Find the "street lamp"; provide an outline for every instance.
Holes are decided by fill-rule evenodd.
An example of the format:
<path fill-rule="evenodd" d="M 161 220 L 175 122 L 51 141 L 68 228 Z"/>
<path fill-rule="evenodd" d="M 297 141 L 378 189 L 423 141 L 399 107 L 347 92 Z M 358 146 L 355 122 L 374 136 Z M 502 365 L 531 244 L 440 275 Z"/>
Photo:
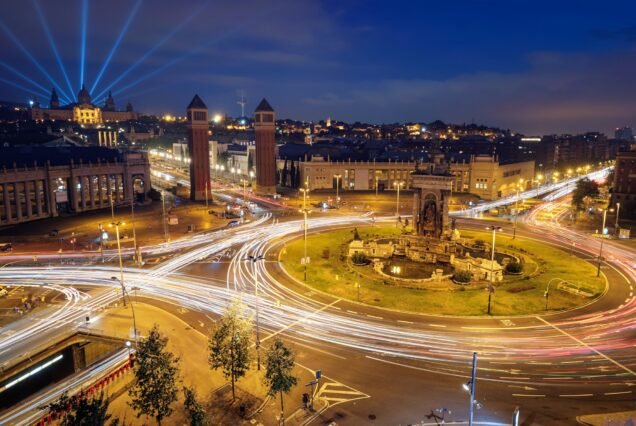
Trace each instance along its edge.
<path fill-rule="evenodd" d="M 168 222 L 166 217 L 165 200 L 165 191 L 162 190 L 161 194 L 162 202 L 163 225 L 164 229 L 164 238 L 167 243 L 169 241 L 169 237 Z"/>
<path fill-rule="evenodd" d="M 604 240 L 605 230 L 606 218 L 608 209 L 606 208 L 604 209 L 603 210 L 603 217 L 601 233 L 601 238 L 600 249 L 598 259 L 597 273 L 597 277 L 601 276 L 600 275 L 601 265 L 602 259 L 602 255 Z M 614 209 L 610 209 L 611 212 Z"/>
<path fill-rule="evenodd" d="M 309 262 L 309 260 L 307 256 L 307 244 L 308 222 L 308 214 L 312 212 L 306 208 L 304 208 L 299 211 L 303 213 L 304 219 L 304 255 L 303 262 L 302 262 L 304 266 L 304 281 L 308 280 L 307 279 L 307 265 Z"/>
<path fill-rule="evenodd" d="M 495 225 L 486 227 L 487 230 L 492 231 L 492 236 L 491 259 L 491 269 L 490 282 L 488 290 L 488 299 L 487 314 L 490 315 L 491 311 L 491 297 L 494 292 L 494 284 L 493 286 L 494 278 L 494 270 L 495 252 L 496 236 L 496 232 L 503 230 L 500 226 L 493 226 Z"/>
<path fill-rule="evenodd" d="M 477 354 L 475 351 L 473 354 L 471 380 L 470 380 L 462 385 L 463 389 L 470 393 L 470 401 L 469 420 L 468 425 L 471 426 L 473 425 L 474 411 L 474 406 L 476 402 L 475 397 L 476 375 Z"/>
<path fill-rule="evenodd" d="M 620 206 L 620 202 L 617 202 L 616 205 L 615 227 L 615 232 L 618 236 L 619 230 L 619 218 Z"/>
<path fill-rule="evenodd" d="M 256 341 L 255 343 L 257 355 L 257 369 L 261 370 L 260 353 L 260 345 L 259 322 L 259 303 L 258 282 L 258 278 L 256 264 L 258 261 L 262 261 L 266 258 L 262 255 L 255 256 L 250 254 L 245 260 L 251 261 L 252 265 L 254 282 L 255 293 L 256 321 Z"/>
<path fill-rule="evenodd" d="M 392 183 L 395 186 L 397 190 L 396 199 L 396 217 L 398 217 L 400 216 L 399 209 L 399 205 L 400 187 L 405 184 L 404 183 L 403 181 L 399 181 L 399 182 L 396 181 Z"/>
<path fill-rule="evenodd" d="M 334 178 L 336 179 L 336 206 L 339 206 L 339 183 L 342 176 L 341 174 L 334 174 Z"/>
<path fill-rule="evenodd" d="M 305 188 L 300 188 L 299 190 L 303 195 L 303 201 L 302 208 L 303 210 L 307 208 L 306 203 L 306 202 L 308 195 L 309 189 Z"/>
<path fill-rule="evenodd" d="M 133 320 L 133 329 L 135 341 L 135 346 L 137 349 L 138 339 L 138 333 L 136 323 L 136 318 L 135 313 L 134 306 L 130 298 L 129 294 L 126 290 L 123 279 L 123 272 L 122 270 L 121 280 L 116 277 L 111 277 L 111 280 L 115 281 L 119 281 L 122 289 L 122 298 L 124 301 L 124 307 L 126 307 L 125 298 L 127 296 L 130 303 Z M 127 347 L 129 344 L 127 341 Z"/>
<path fill-rule="evenodd" d="M 240 181 L 243 185 L 243 202 L 244 206 L 247 206 L 247 185 L 249 181 L 247 179 L 243 179 L 243 177 Z"/>

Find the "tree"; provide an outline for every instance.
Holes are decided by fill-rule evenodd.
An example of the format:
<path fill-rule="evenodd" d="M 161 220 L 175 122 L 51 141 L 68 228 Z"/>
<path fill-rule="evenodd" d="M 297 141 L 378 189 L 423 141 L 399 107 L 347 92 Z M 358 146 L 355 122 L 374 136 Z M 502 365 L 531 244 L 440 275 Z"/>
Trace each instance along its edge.
<path fill-rule="evenodd" d="M 353 240 L 356 241 L 360 241 L 361 239 L 360 235 L 356 226 L 353 231 Z"/>
<path fill-rule="evenodd" d="M 573 207 L 577 210 L 582 210 L 584 206 L 584 200 L 586 197 L 593 198 L 599 196 L 599 187 L 597 183 L 589 179 L 585 178 L 578 181 L 572 197 L 572 203 Z"/>
<path fill-rule="evenodd" d="M 100 426 L 105 425 L 107 420 L 111 419 L 111 415 L 107 413 L 109 404 L 109 399 L 104 396 L 103 391 L 100 394 L 90 398 L 77 397 L 69 398 L 66 393 L 62 394 L 58 400 L 49 405 L 49 410 L 53 412 L 59 412 L 64 411 L 64 415 L 61 421 L 60 425 L 65 426 Z"/>
<path fill-rule="evenodd" d="M 235 384 L 237 380 L 245 375 L 249 368 L 249 364 L 251 359 L 250 348 L 250 338 L 252 334 L 252 322 L 245 318 L 243 306 L 238 302 L 233 302 L 228 307 L 212 332 L 209 341 L 209 364 L 212 369 L 222 369 L 225 378 L 231 379 L 232 391 L 232 399 L 236 400 L 235 389 Z"/>
<path fill-rule="evenodd" d="M 183 387 L 184 397 L 184 406 L 187 412 L 190 426 L 203 426 L 208 424 L 206 413 L 203 407 L 197 399 L 196 392 L 193 388 Z"/>
<path fill-rule="evenodd" d="M 172 404 L 177 400 L 178 364 L 179 358 L 165 349 L 168 339 L 160 334 L 158 326 L 154 325 L 147 337 L 140 342 L 136 354 L 135 382 L 129 393 L 131 398 L 130 405 L 137 413 L 138 419 L 141 415 L 152 416 L 160 425 L 162 420 L 172 413 Z"/>
<path fill-rule="evenodd" d="M 281 418 L 283 418 L 284 408 L 283 395 L 291 390 L 291 388 L 297 384 L 297 379 L 292 373 L 294 365 L 294 354 L 292 350 L 286 347 L 280 339 L 276 338 L 274 342 L 267 352 L 266 361 L 265 383 L 268 388 L 268 392 L 270 396 L 274 396 L 278 393 L 280 395 L 281 411 Z"/>

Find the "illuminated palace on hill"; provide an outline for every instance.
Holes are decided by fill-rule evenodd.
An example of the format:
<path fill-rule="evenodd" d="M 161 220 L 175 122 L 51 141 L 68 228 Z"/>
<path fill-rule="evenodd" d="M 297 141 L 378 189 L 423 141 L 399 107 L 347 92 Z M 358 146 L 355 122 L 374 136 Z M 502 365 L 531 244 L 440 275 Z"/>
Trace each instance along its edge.
<path fill-rule="evenodd" d="M 76 103 L 60 106 L 59 98 L 54 88 L 52 91 L 49 108 L 42 108 L 38 105 L 34 105 L 31 110 L 31 118 L 36 121 L 51 120 L 59 120 L 72 121 L 80 124 L 91 125 L 97 125 L 107 122 L 114 122 L 138 119 L 139 114 L 133 111 L 132 105 L 129 101 L 124 111 L 117 111 L 115 107 L 115 103 L 110 91 L 103 107 L 98 106 L 93 104 L 91 96 L 83 85 L 82 88 L 78 94 Z"/>

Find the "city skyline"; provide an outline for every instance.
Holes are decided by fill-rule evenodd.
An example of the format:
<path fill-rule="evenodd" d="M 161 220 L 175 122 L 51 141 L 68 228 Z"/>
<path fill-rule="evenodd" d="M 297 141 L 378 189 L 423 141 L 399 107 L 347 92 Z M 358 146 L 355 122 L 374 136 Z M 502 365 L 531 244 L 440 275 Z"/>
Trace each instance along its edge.
<path fill-rule="evenodd" d="M 486 124 L 527 134 L 574 133 L 598 130 L 610 135 L 614 128 L 636 123 L 633 78 L 636 62 L 631 59 L 636 38 L 630 19 L 635 7 L 624 1 L 605 7 L 577 2 L 575 13 L 568 4 L 550 5 L 549 14 L 541 5 L 506 7 L 501 2 L 463 3 L 456 7 L 369 2 L 275 2 L 265 11 L 254 3 L 216 5 L 206 1 L 193 2 L 189 8 L 178 8 L 168 2 L 150 3 L 139 1 L 117 1 L 108 6 L 78 1 L 68 1 L 56 9 L 45 3 L 27 2 L 5 12 L 0 45 L 6 53 L 0 71 L 3 100 L 25 101 L 33 97 L 44 103 L 54 81 L 72 98 L 83 81 L 96 100 L 101 102 L 107 90 L 112 90 L 120 109 L 131 99 L 139 111 L 156 114 L 179 112 L 194 91 L 206 99 L 211 110 L 239 116 L 239 92 L 245 92 L 250 112 L 263 95 L 276 104 L 280 116 L 313 122 L 330 117 L 341 120 L 380 123 L 441 120 L 446 122 Z M 29 53 L 51 76 L 50 81 L 28 57 Z M 17 70 L 42 87 L 36 87 L 11 70 Z M 57 61 L 51 38 L 60 57 Z M 26 92 L 25 86 L 41 94 Z"/>

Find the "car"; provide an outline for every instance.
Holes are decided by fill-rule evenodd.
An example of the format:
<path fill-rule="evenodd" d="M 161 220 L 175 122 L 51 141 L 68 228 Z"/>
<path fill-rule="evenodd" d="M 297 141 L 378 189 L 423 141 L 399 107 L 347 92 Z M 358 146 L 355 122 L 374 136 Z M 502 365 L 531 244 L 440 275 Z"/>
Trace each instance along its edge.
<path fill-rule="evenodd" d="M 53 237 L 57 237 L 59 235 L 59 231 L 58 229 L 54 229 L 49 232 L 49 236 Z"/>
<path fill-rule="evenodd" d="M 0 244 L 0 252 L 8 252 L 13 250 L 12 244 L 10 243 L 2 243 L 4 244 Z"/>
<path fill-rule="evenodd" d="M 233 220 L 229 222 L 228 222 L 227 226 L 230 227 L 234 227 L 239 225 L 240 223 L 240 221 L 238 220 Z"/>

